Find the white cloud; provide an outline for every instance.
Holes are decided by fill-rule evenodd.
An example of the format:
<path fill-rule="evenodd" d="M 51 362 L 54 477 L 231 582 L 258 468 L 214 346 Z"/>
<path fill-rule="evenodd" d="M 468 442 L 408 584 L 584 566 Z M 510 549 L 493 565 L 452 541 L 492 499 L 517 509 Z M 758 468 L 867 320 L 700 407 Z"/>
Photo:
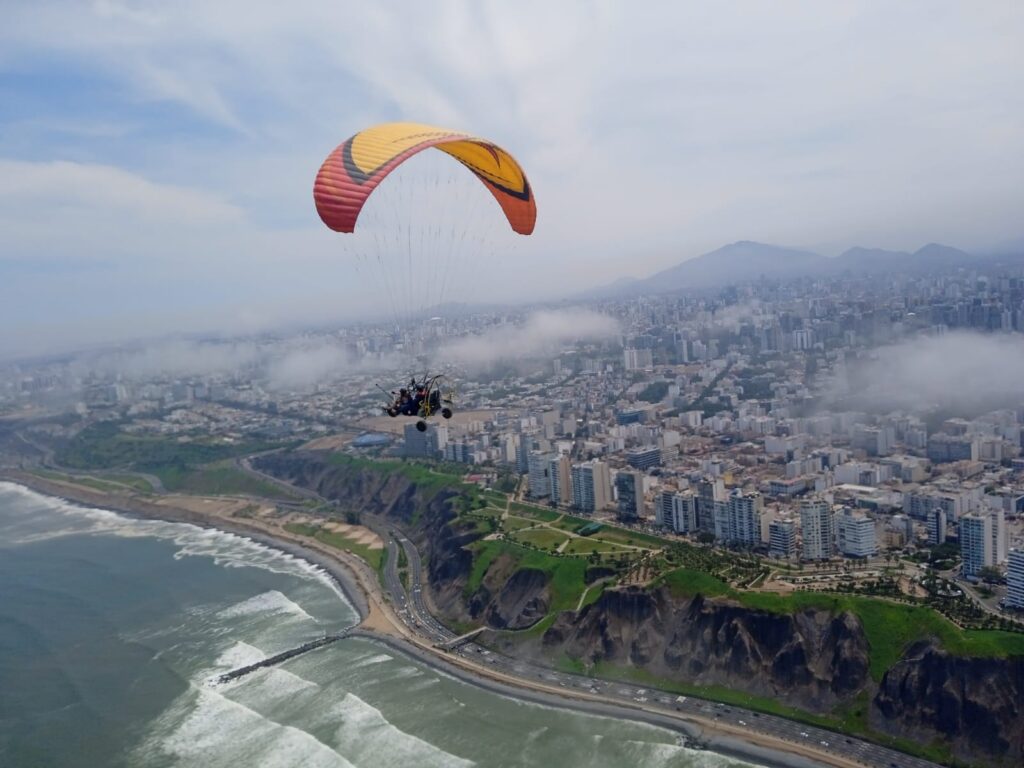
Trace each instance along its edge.
<path fill-rule="evenodd" d="M 243 212 L 211 192 L 178 186 L 155 183 L 139 175 L 111 166 L 63 161 L 28 162 L 0 159 L 0 202 L 3 206 L 5 230 L 28 218 L 32 229 L 67 229 L 72 225 L 79 227 L 87 220 L 104 219 L 107 227 L 116 221 L 133 223 L 140 221 L 147 227 L 159 222 L 184 229 L 196 226 L 239 226 L 244 220 Z M 76 221 L 61 220 L 66 215 L 81 217 Z"/>
<path fill-rule="evenodd" d="M 0 134 L 0 156 L 76 162 L 78 178 L 98 184 L 95 198 L 76 197 L 41 214 L 37 197 L 12 191 L 4 199 L 4 251 L 25 258 L 73 253 L 78 260 L 108 261 L 112 252 L 179 253 L 206 279 L 234 280 L 245 263 L 301 309 L 311 286 L 293 260 L 326 259 L 333 245 L 317 228 L 308 190 L 317 165 L 336 143 L 367 123 L 400 118 L 464 126 L 508 146 L 526 164 L 541 208 L 536 235 L 517 244 L 516 269 L 496 263 L 488 289 L 510 296 L 569 291 L 629 274 L 640 276 L 740 238 L 839 249 L 856 244 L 904 249 L 934 239 L 970 249 L 1020 237 L 1019 180 L 1024 173 L 1024 5 L 1010 1 L 968 5 L 942 2 L 762 3 L 461 2 L 380 4 L 331 0 L 296 0 L 287 4 L 186 0 L 172 4 L 102 0 L 15 4 L 0 31 L 0 71 L 31 72 L 34 65 L 101 79 L 88 118 L 112 136 L 62 136 L 50 143 L 23 129 Z M 63 117 L 64 92 L 45 88 L 10 113 L 17 124 Z M 134 277 L 111 276 L 129 292 L 143 290 Z M 344 283 L 344 274 L 327 268 L 318 283 Z M 152 298 L 173 315 L 176 295 Z M 52 113 L 32 113 L 40 98 Z"/>
<path fill-rule="evenodd" d="M 615 319 L 600 313 L 583 309 L 538 311 L 527 317 L 523 323 L 499 326 L 479 335 L 461 338 L 443 347 L 439 354 L 439 359 L 453 362 L 486 365 L 502 361 L 529 359 L 548 354 L 575 341 L 604 341 L 613 339 L 621 332 Z"/>
<path fill-rule="evenodd" d="M 1019 335 L 985 335 L 967 332 L 956 332 L 938 336 L 920 337 L 881 348 L 864 361 L 849 364 L 849 392 L 832 396 L 850 406 L 883 411 L 898 409 L 925 410 L 935 407 L 951 408 L 959 412 L 969 412 L 1024 404 L 1024 339 Z"/>

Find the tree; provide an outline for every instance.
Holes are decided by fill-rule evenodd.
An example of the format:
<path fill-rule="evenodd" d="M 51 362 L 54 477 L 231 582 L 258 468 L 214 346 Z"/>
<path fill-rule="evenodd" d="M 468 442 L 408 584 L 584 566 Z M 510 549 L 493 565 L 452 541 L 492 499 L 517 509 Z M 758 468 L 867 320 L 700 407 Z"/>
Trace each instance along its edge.
<path fill-rule="evenodd" d="M 989 584 L 1000 583 L 1003 579 L 1003 575 L 999 568 L 992 566 L 984 566 L 979 570 L 978 575 L 981 580 Z"/>

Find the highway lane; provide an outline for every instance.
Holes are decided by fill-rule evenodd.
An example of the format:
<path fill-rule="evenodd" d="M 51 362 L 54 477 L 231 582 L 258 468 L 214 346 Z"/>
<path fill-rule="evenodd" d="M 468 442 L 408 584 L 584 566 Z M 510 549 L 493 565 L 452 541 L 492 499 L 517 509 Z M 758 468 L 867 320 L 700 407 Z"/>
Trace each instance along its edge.
<path fill-rule="evenodd" d="M 500 673 L 564 689 L 567 696 L 577 693 L 599 697 L 617 704 L 682 717 L 691 716 L 709 719 L 738 728 L 747 729 L 854 760 L 872 768 L 937 768 L 936 764 L 866 741 L 795 721 L 734 706 L 626 683 L 597 679 L 563 672 L 495 652 L 469 640 L 450 653 Z M 416 632 L 436 644 L 452 640 L 456 635 L 437 621 L 429 611 L 424 600 L 422 563 L 417 548 L 405 535 L 395 528 L 377 531 L 387 540 L 388 558 L 384 576 L 384 584 L 401 618 Z M 409 564 L 409 593 L 402 584 L 397 567 L 399 545 L 404 550 Z"/>
<path fill-rule="evenodd" d="M 937 764 L 866 741 L 783 718 L 733 706 L 626 683 L 598 679 L 563 672 L 495 652 L 469 640 L 450 654 L 506 675 L 564 690 L 566 697 L 575 693 L 599 697 L 611 703 L 655 713 L 682 718 L 689 716 L 714 720 L 731 726 L 773 736 L 792 743 L 835 754 L 873 768 L 939 768 Z M 457 635 L 440 623 L 428 609 L 423 592 L 423 564 L 416 545 L 396 527 L 371 515 L 364 515 L 363 522 L 386 541 L 387 559 L 383 574 L 383 584 L 400 618 L 412 632 L 436 645 L 445 644 Z M 409 590 L 404 587 L 398 573 L 398 547 L 404 550 L 408 562 Z"/>

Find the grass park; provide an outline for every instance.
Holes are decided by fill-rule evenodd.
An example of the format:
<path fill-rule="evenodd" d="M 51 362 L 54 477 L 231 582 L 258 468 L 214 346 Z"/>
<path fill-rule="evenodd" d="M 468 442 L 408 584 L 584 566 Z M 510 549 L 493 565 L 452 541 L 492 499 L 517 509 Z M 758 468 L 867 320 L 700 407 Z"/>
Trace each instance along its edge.
<path fill-rule="evenodd" d="M 294 534 L 313 538 L 331 547 L 357 555 L 364 560 L 377 571 L 381 569 L 385 550 L 379 547 L 372 547 L 340 532 L 328 530 L 320 525 L 301 523 L 289 523 L 284 525 L 285 530 Z"/>
<path fill-rule="evenodd" d="M 552 613 L 576 607 L 584 593 L 590 603 L 601 591 L 588 589 L 586 574 L 590 565 L 610 566 L 619 578 L 641 557 L 654 569 L 656 585 L 665 584 L 676 596 L 700 595 L 729 597 L 748 607 L 778 613 L 790 613 L 813 607 L 834 611 L 851 610 L 862 620 L 871 648 L 871 674 L 877 680 L 911 642 L 929 636 L 937 638 L 948 651 L 961 655 L 995 657 L 1024 654 L 1024 634 L 997 630 L 963 629 L 926 605 L 912 605 L 882 598 L 826 592 L 801 591 L 783 594 L 739 588 L 757 581 L 767 566 L 757 558 L 608 525 L 585 537 L 578 533 L 593 520 L 518 501 L 492 490 L 482 490 L 445 467 L 440 468 L 411 462 L 364 459 L 336 453 L 328 459 L 334 465 L 400 475 L 415 483 L 426 500 L 445 490 L 457 497 L 456 512 L 470 520 L 482 538 L 470 545 L 475 561 L 466 591 L 474 592 L 499 554 L 522 568 L 535 568 L 551 575 Z M 134 472 L 157 476 L 168 490 L 205 495 L 227 494 L 282 498 L 282 490 L 234 468 L 234 458 L 282 445 L 253 441 L 184 440 L 129 434 L 110 422 L 89 426 L 58 451 L 57 461 L 82 473 L 73 475 L 38 469 L 41 476 L 74 482 L 105 491 L 153 491 L 148 481 Z M 300 531 L 329 545 L 356 553 L 378 568 L 382 553 L 333 531 L 308 526 Z"/>

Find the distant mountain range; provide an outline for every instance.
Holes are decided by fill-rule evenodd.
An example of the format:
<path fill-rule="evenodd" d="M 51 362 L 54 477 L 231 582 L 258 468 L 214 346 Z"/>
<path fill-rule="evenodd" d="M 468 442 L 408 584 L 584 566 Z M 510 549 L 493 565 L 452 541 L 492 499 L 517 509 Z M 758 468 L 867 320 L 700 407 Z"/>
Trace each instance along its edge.
<path fill-rule="evenodd" d="M 828 257 L 808 251 L 748 241 L 739 241 L 681 263 L 644 279 L 620 279 L 609 285 L 586 292 L 585 298 L 603 298 L 709 288 L 761 277 L 772 279 L 791 278 L 802 276 L 911 274 L 936 269 L 946 269 L 979 264 L 984 260 L 954 247 L 933 243 L 926 245 L 913 253 L 856 247 L 849 249 L 837 257 Z"/>

